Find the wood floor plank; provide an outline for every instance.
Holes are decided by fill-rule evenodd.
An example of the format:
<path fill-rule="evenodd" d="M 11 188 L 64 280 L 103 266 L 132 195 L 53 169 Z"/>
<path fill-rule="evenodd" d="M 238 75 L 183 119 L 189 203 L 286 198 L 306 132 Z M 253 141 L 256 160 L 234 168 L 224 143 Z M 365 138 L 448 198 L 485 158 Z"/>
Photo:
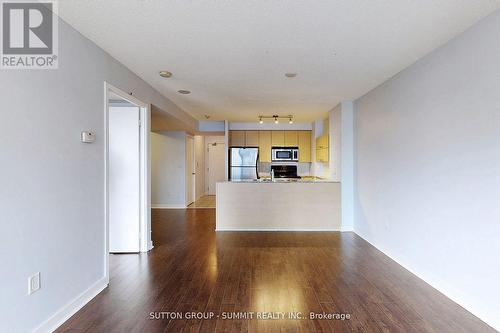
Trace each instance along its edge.
<path fill-rule="evenodd" d="M 58 329 L 57 332 L 231 332 L 288 332 L 292 333 L 337 332 L 495 332 L 493 329 L 419 279 L 353 233 L 321 232 L 215 232 L 215 209 L 197 209 L 180 210 L 152 210 L 152 221 L 154 249 L 146 254 L 110 255 L 110 285 Z M 221 314 L 268 312 L 301 313 L 304 319 L 256 319 L 233 318 L 225 321 Z M 350 314 L 349 320 L 318 319 L 309 320 L 310 312 L 324 314 Z M 214 313 L 214 318 L 187 318 L 186 313 Z"/>

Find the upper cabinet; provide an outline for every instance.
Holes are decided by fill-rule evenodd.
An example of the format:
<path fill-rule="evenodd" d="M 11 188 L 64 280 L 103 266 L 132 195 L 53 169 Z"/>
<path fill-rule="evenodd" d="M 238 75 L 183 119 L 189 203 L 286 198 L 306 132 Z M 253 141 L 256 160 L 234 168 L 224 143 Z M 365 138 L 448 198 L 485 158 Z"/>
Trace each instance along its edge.
<path fill-rule="evenodd" d="M 229 131 L 229 145 L 233 147 L 244 147 L 245 145 L 245 131 Z"/>
<path fill-rule="evenodd" d="M 298 147 L 298 138 L 297 131 L 284 131 L 284 146 L 287 147 Z"/>
<path fill-rule="evenodd" d="M 259 161 L 262 162 L 268 162 L 270 163 L 272 159 L 271 152 L 272 144 L 271 131 L 259 131 Z"/>
<path fill-rule="evenodd" d="M 277 147 L 283 147 L 285 144 L 285 131 L 277 130 L 279 131 L 271 131 L 272 141 L 272 146 Z"/>
<path fill-rule="evenodd" d="M 311 155 L 311 131 L 297 131 L 297 136 L 299 152 L 299 162 L 312 162 Z"/>
<path fill-rule="evenodd" d="M 316 148 L 328 148 L 329 146 L 329 135 L 327 134 L 321 136 L 316 139 Z"/>
<path fill-rule="evenodd" d="M 299 162 L 303 162 L 307 163 L 312 161 L 311 156 L 311 131 L 283 131 L 285 130 L 273 131 L 269 130 L 265 131 L 249 130 L 250 131 L 236 130 L 231 130 L 229 133 L 229 147 L 259 147 L 259 161 L 268 163 L 272 162 L 271 150 L 273 146 L 278 147 L 299 147 Z"/>
<path fill-rule="evenodd" d="M 248 147 L 259 147 L 259 131 L 245 131 L 245 146 Z"/>

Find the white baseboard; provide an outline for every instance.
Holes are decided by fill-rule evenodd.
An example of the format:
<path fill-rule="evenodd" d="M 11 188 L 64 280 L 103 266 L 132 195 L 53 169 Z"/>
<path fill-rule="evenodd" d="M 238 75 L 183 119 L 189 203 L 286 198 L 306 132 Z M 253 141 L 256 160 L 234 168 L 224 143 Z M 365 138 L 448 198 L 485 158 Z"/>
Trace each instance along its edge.
<path fill-rule="evenodd" d="M 150 207 L 153 209 L 185 209 L 186 207 L 185 205 L 179 204 L 155 204 Z"/>
<path fill-rule="evenodd" d="M 489 318 L 487 318 L 479 312 L 469 306 L 459 297 L 450 292 L 446 286 L 442 283 L 432 278 L 420 273 L 413 269 L 407 264 L 403 263 L 401 259 L 394 255 L 391 255 L 388 250 L 378 245 L 375 241 L 371 241 L 366 237 L 355 231 L 353 232 L 363 239 L 385 255 L 394 261 L 408 271 L 448 298 L 475 316 L 494 329 L 500 332 L 500 325 L 495 325 L 495 322 Z"/>
<path fill-rule="evenodd" d="M 216 228 L 215 232 L 216 231 L 225 232 L 223 231 L 240 232 L 339 232 L 344 231 L 337 228 L 328 229 L 323 229 L 301 228 Z"/>
<path fill-rule="evenodd" d="M 102 291 L 104 289 L 107 287 L 107 281 L 105 277 L 103 277 L 74 299 L 60 309 L 53 315 L 35 329 L 34 328 L 33 333 L 40 333 L 53 332 L 79 310 Z"/>

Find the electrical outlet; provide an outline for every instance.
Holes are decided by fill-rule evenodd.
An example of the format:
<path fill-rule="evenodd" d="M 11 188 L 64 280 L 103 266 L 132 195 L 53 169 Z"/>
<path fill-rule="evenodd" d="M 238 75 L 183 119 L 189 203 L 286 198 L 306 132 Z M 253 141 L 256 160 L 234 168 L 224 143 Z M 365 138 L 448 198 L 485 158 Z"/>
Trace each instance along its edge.
<path fill-rule="evenodd" d="M 30 295 L 35 292 L 41 288 L 40 279 L 40 272 L 38 272 L 28 278 L 28 295 Z"/>

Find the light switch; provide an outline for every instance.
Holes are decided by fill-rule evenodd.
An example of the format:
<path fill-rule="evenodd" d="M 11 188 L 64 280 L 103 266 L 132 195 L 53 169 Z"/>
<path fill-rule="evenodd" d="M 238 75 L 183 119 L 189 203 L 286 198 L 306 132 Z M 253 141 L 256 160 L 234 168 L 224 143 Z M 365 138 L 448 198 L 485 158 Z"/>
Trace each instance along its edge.
<path fill-rule="evenodd" d="M 40 272 L 38 272 L 28 278 L 28 295 L 30 295 L 36 291 L 39 290 L 41 286 L 40 281 Z"/>
<path fill-rule="evenodd" d="M 90 131 L 82 131 L 81 134 L 81 142 L 86 143 L 93 143 L 95 140 L 95 133 Z"/>

